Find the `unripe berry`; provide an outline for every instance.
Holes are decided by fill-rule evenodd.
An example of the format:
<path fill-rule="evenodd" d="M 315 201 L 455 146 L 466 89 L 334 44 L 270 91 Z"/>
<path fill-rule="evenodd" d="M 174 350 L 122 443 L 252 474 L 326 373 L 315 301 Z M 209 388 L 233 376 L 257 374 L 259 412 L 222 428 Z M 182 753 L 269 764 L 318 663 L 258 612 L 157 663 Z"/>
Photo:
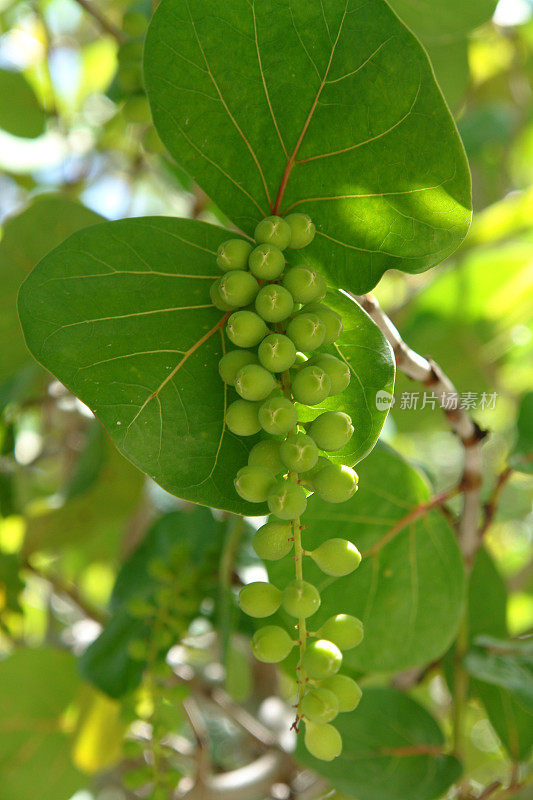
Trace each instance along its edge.
<path fill-rule="evenodd" d="M 320 606 L 321 600 L 318 590 L 310 583 L 303 580 L 296 579 L 287 585 L 282 594 L 282 604 L 285 611 L 292 616 L 298 618 L 306 618 L 314 614 Z"/>
<path fill-rule="evenodd" d="M 327 291 L 327 285 L 322 275 L 310 267 L 306 266 L 296 266 L 288 270 L 283 277 L 283 284 L 289 291 L 296 302 L 305 304 L 321 300 L 325 295 Z"/>
<path fill-rule="evenodd" d="M 316 723 L 324 724 L 330 722 L 337 716 L 339 709 L 339 704 L 336 695 L 328 689 L 313 687 L 307 692 L 302 701 L 301 707 L 303 715 L 309 720 Z"/>
<path fill-rule="evenodd" d="M 293 546 L 291 525 L 280 521 L 273 520 L 268 522 L 260 528 L 253 537 L 252 544 L 256 553 L 261 559 L 274 561 L 284 557 L 289 553 Z"/>
<path fill-rule="evenodd" d="M 222 298 L 227 304 L 235 308 L 246 306 L 254 300 L 259 290 L 259 285 L 256 279 L 248 271 L 236 270 L 226 273 L 220 280 L 219 287 L 219 291 Z"/>
<path fill-rule="evenodd" d="M 266 400 L 259 409 L 258 413 L 258 417 L 260 425 L 266 432 L 272 435 L 284 435 L 294 429 L 297 423 L 297 412 L 295 407 L 289 399 L 275 396 Z"/>
<path fill-rule="evenodd" d="M 273 374 L 258 364 L 247 364 L 239 369 L 236 376 L 235 383 L 235 388 L 239 395 L 247 400 L 254 401 L 258 401 L 266 399 L 276 387 L 276 383 Z"/>
<path fill-rule="evenodd" d="M 299 314 L 290 321 L 287 327 L 287 334 L 293 341 L 297 349 L 305 351 L 311 351 L 316 349 L 323 344 L 326 329 L 324 323 L 314 314 Z"/>
<path fill-rule="evenodd" d="M 330 641 L 337 645 L 341 651 L 347 650 L 357 646 L 362 641 L 364 633 L 363 624 L 360 619 L 351 615 L 343 614 L 337 614 L 326 621 L 321 627 L 317 634 L 321 637 Z"/>
<path fill-rule="evenodd" d="M 327 345 L 331 344 L 339 339 L 343 331 L 342 317 L 327 306 L 321 303 L 313 303 L 305 306 L 302 310 L 302 314 L 307 312 L 315 314 L 321 319 L 325 326 L 326 330 L 325 336 L 323 344 Z"/>
<path fill-rule="evenodd" d="M 271 244 L 261 244 L 252 251 L 249 257 L 248 261 L 250 272 L 258 279 L 270 281 L 279 278 L 283 272 L 285 267 L 285 260 L 283 254 L 280 249 Z"/>
<path fill-rule="evenodd" d="M 295 472 L 305 472 L 313 468 L 317 463 L 319 456 L 318 448 L 313 440 L 305 434 L 301 433 L 297 433 L 290 436 L 280 444 L 279 451 L 281 459 L 288 470 Z"/>
<path fill-rule="evenodd" d="M 245 400 L 239 399 L 230 404 L 226 412 L 226 424 L 229 430 L 233 433 L 240 436 L 248 436 L 258 433 L 261 428 L 258 417 L 259 408 L 257 404 Z"/>
<path fill-rule="evenodd" d="M 282 286 L 275 284 L 267 284 L 260 289 L 255 300 L 255 307 L 258 314 L 267 322 L 276 323 L 280 322 L 288 318 L 292 312 L 294 307 L 294 302 L 291 294 Z"/>
<path fill-rule="evenodd" d="M 342 751 L 342 737 L 336 728 L 330 724 L 318 724 L 307 720 L 306 725 L 304 742 L 307 749 L 311 755 L 318 759 L 326 761 L 330 761 L 339 756 Z"/>
<path fill-rule="evenodd" d="M 296 643 L 282 627 L 272 625 L 268 625 L 259 629 L 254 635 L 252 641 L 252 650 L 256 658 L 261 661 L 267 663 L 278 663 L 286 658 Z"/>
<path fill-rule="evenodd" d="M 314 440 L 319 448 L 326 451 L 335 451 L 340 449 L 346 445 L 352 437 L 354 430 L 351 419 L 345 412 L 328 411 L 323 413 L 314 420 L 308 428 L 308 432 Z"/>
<path fill-rule="evenodd" d="M 304 473 L 300 474 L 300 479 L 301 481 L 309 491 L 314 491 L 313 484 L 312 485 L 313 478 L 319 471 L 330 463 L 332 463 L 328 459 L 323 456 L 319 456 L 316 465 L 310 470 Z"/>
<path fill-rule="evenodd" d="M 340 668 L 342 661 L 342 653 L 336 645 L 328 640 L 319 639 L 308 644 L 302 660 L 302 667 L 310 678 L 318 680 L 323 680 L 335 674 Z"/>
<path fill-rule="evenodd" d="M 271 513 L 283 520 L 291 520 L 300 517 L 304 512 L 307 506 L 307 501 L 305 492 L 303 488 L 297 484 L 284 479 L 278 481 L 276 485 L 267 498 L 268 505 Z"/>
<path fill-rule="evenodd" d="M 264 367 L 272 372 L 280 373 L 290 368 L 294 363 L 296 356 L 296 349 L 291 339 L 284 335 L 276 333 L 267 335 L 261 342 L 258 349 L 259 361 Z"/>
<path fill-rule="evenodd" d="M 259 466 L 267 468 L 275 475 L 286 470 L 279 453 L 279 443 L 272 439 L 266 439 L 257 443 L 252 449 L 249 454 L 248 461 L 248 466 Z"/>
<path fill-rule="evenodd" d="M 347 540 L 339 538 L 332 538 L 324 541 L 318 548 L 313 551 L 308 553 L 322 571 L 330 576 L 341 577 L 349 574 L 357 568 L 361 561 L 361 555 L 355 545 Z"/>
<path fill-rule="evenodd" d="M 240 239 L 233 239 L 223 242 L 219 247 L 217 253 L 217 264 L 221 270 L 225 271 L 234 270 L 246 270 L 248 265 L 248 259 L 252 249 L 252 245 L 247 241 Z"/>
<path fill-rule="evenodd" d="M 291 235 L 288 247 L 292 249 L 302 249 L 311 243 L 314 238 L 316 230 L 315 226 L 311 219 L 308 215 L 300 213 L 294 213 L 285 217 L 285 221 L 289 226 Z"/>
<path fill-rule="evenodd" d="M 220 283 L 221 279 L 217 279 L 211 284 L 210 289 L 210 297 L 212 302 L 219 310 L 226 311 L 234 311 L 234 306 L 229 305 L 223 298 L 220 292 Z"/>
<path fill-rule="evenodd" d="M 358 486 L 358 477 L 354 470 L 347 466 L 335 464 L 330 464 L 322 469 L 313 477 L 312 481 L 313 489 L 318 496 L 325 501 L 331 503 L 340 503 L 345 502 L 353 496 L 357 490 Z M 327 562 L 326 557 L 323 562 Z"/>
<path fill-rule="evenodd" d="M 329 376 L 320 368 L 316 366 L 305 366 L 295 375 L 292 381 L 292 392 L 295 399 L 300 403 L 306 405 L 316 405 L 320 403 L 328 397 L 331 386 L 331 382 Z"/>
<path fill-rule="evenodd" d="M 232 314 L 229 318 L 226 327 L 226 331 L 229 338 L 236 346 L 245 348 L 256 346 L 266 336 L 268 329 L 263 319 L 253 312 L 248 310 L 241 310 Z"/>
<path fill-rule="evenodd" d="M 239 470 L 234 481 L 235 488 L 240 497 L 250 502 L 265 502 L 276 483 L 275 477 L 269 470 L 264 467 L 256 466 L 245 466 Z"/>
<path fill-rule="evenodd" d="M 342 393 L 348 386 L 350 382 L 350 370 L 348 364 L 332 355 L 324 353 L 319 353 L 310 360 L 310 364 L 317 366 L 326 372 L 330 378 L 331 383 L 330 396 L 336 395 Z"/>
<path fill-rule="evenodd" d="M 267 217 L 259 222 L 255 229 L 254 237 L 258 244 L 265 243 L 274 245 L 283 251 L 289 244 L 291 240 L 291 228 L 287 222 L 281 217 L 275 215 Z"/>
<path fill-rule="evenodd" d="M 257 364 L 259 360 L 255 352 L 242 349 L 227 352 L 219 361 L 218 368 L 221 379 L 228 385 L 234 385 L 237 373 L 243 366 L 251 364 Z"/>
<path fill-rule="evenodd" d="M 282 597 L 282 592 L 273 584 L 257 581 L 244 586 L 239 593 L 239 604 L 244 613 L 252 617 L 259 618 L 263 618 L 274 614 L 280 606 Z"/>
<path fill-rule="evenodd" d="M 331 690 L 336 696 L 339 703 L 339 712 L 348 712 L 352 711 L 357 707 L 362 695 L 362 691 L 356 682 L 348 676 L 342 675 L 335 675 L 323 681 L 322 687 Z"/>

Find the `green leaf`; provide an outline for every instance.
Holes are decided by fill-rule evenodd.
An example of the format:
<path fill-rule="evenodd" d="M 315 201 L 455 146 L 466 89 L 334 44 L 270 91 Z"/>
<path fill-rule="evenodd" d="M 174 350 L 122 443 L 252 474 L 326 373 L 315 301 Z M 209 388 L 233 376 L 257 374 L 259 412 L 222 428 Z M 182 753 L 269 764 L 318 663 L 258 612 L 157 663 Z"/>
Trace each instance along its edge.
<path fill-rule="evenodd" d="M 328 779 L 334 788 L 362 800 L 429 800 L 439 797 L 461 774 L 461 765 L 455 757 L 444 754 L 444 738 L 436 721 L 421 705 L 399 691 L 388 688 L 365 688 L 360 704 L 354 713 L 338 715 L 334 723 L 343 737 L 343 749 L 341 755 L 331 762 L 318 761 L 306 751 L 301 735 L 298 743 L 297 756 L 300 761 Z"/>
<path fill-rule="evenodd" d="M 488 635 L 502 639 L 507 636 L 506 617 L 507 594 L 504 580 L 497 570 L 492 559 L 486 551 L 480 550 L 476 558 L 470 580 L 468 595 L 469 599 L 469 632 L 471 641 L 478 640 L 481 635 Z M 533 715 L 527 709 L 519 698 L 505 688 L 472 678 L 472 688 L 484 704 L 489 720 L 513 761 L 522 761 L 527 759 L 533 747 Z"/>
<path fill-rule="evenodd" d="M 84 783 L 84 779 L 72 764 L 70 756 L 71 741 L 63 729 L 62 717 L 75 697 L 79 684 L 74 657 L 68 652 L 45 648 L 33 650 L 21 649 L 0 663 L 0 771 L 2 775 L 2 800 L 27 800 L 33 796 L 43 800 L 68 800 Z"/>
<path fill-rule="evenodd" d="M 0 245 L 0 279 L 2 286 L 0 297 L 0 339 L 4 342 L 9 342 L 9 347 L 5 346 L 0 349 L 0 380 L 9 377 L 28 360 L 28 353 L 21 334 L 16 305 L 16 300 L 20 285 L 31 270 L 43 256 L 74 231 L 100 221 L 101 217 L 78 203 L 59 195 L 44 195 L 37 198 L 19 214 L 7 220 L 3 227 Z"/>
<path fill-rule="evenodd" d="M 161 605 L 157 592 L 160 587 L 165 587 L 165 576 L 159 573 L 167 571 L 175 594 L 179 593 L 184 571 L 190 573 L 195 565 L 203 573 L 214 572 L 221 542 L 221 525 L 208 509 L 196 508 L 191 511 L 174 512 L 161 517 L 152 527 L 139 547 L 124 563 L 117 577 L 110 604 L 113 613 L 101 634 L 82 655 L 80 665 L 83 676 L 111 697 L 121 697 L 136 688 L 148 663 L 147 659 L 132 657 L 130 647 L 133 642 L 140 642 L 153 660 L 162 652 L 166 652 L 170 646 L 160 646 L 153 636 L 158 624 L 148 613 L 139 615 L 134 612 L 134 605 L 140 601 L 156 611 Z M 198 612 L 198 608 L 203 597 L 199 595 L 196 605 L 179 617 L 173 613 L 173 622 L 184 632 L 188 623 Z M 177 629 L 172 632 L 177 639 Z"/>
<path fill-rule="evenodd" d="M 533 392 L 529 392 L 523 396 L 520 404 L 517 422 L 516 426 L 517 430 L 517 439 L 509 459 L 510 465 L 515 469 L 521 472 L 529 473 L 533 473 Z"/>
<path fill-rule="evenodd" d="M 304 576 L 320 589 L 322 600 L 320 610 L 309 619 L 309 628 L 316 631 L 330 615 L 341 613 L 354 614 L 364 621 L 365 637 L 360 645 L 344 654 L 344 663 L 357 671 L 398 671 L 425 664 L 438 657 L 450 646 L 458 627 L 463 600 L 464 576 L 462 561 L 453 531 L 443 516 L 436 510 L 399 529 L 398 522 L 429 498 L 428 485 L 421 475 L 389 448 L 378 445 L 359 468 L 359 491 L 351 500 L 338 506 L 328 504 L 315 497 L 310 498 L 305 517 L 304 548 L 311 551 L 322 542 L 325 536 L 345 538 L 355 543 L 364 556 L 360 567 L 349 576 L 337 579 L 326 578 L 309 558 L 304 561 Z M 292 575 L 293 566 L 286 559 L 269 567 L 270 578 L 279 586 L 284 586 Z"/>
<path fill-rule="evenodd" d="M 437 79 L 450 105 L 454 105 L 462 98 L 469 79 L 468 56 L 468 34 L 491 18 L 498 0 L 471 0 L 467 3 L 456 0 L 390 0 L 390 4 L 399 16 L 418 37 L 428 52 L 436 73 Z"/>
<path fill-rule="evenodd" d="M 228 432 L 224 425 L 225 406 L 237 396 L 223 385 L 217 372 L 218 361 L 227 346 L 223 330 L 225 315 L 213 307 L 209 295 L 210 282 L 216 277 L 215 251 L 229 233 L 223 229 L 195 221 L 160 218 L 148 218 L 106 223 L 76 234 L 44 259 L 21 288 L 19 309 L 28 344 L 36 358 L 94 411 L 121 452 L 167 490 L 185 499 L 238 513 L 264 514 L 266 505 L 245 503 L 237 496 L 232 481 L 237 470 L 245 464 L 255 437 L 247 441 Z M 323 407 L 342 407 L 353 417 L 357 430 L 346 452 L 357 461 L 375 444 L 387 412 L 376 408 L 375 393 L 381 389 L 391 391 L 394 372 L 393 354 L 380 331 L 356 303 L 337 293 L 331 293 L 331 303 L 343 312 L 345 331 L 337 346 L 341 357 L 349 360 L 353 375 L 349 390 L 341 397 L 330 400 Z"/>
<path fill-rule="evenodd" d="M 524 655 L 513 653 L 512 648 L 512 642 L 501 642 L 497 646 L 492 643 L 488 646 L 477 648 L 468 653 L 465 659 L 465 666 L 468 672 L 476 679 L 508 690 L 513 693 L 520 704 L 531 713 L 533 713 L 533 658 L 531 654 Z M 506 648 L 505 644 L 511 647 L 510 653 Z"/>
<path fill-rule="evenodd" d="M 15 136 L 29 138 L 34 138 L 42 134 L 45 129 L 46 115 L 29 84 L 21 73 L 0 69 L 0 128 Z"/>
<path fill-rule="evenodd" d="M 467 231 L 470 215 L 469 175 L 461 143 L 420 44 L 382 0 L 359 4 L 352 0 L 298 0 L 288 3 L 271 0 L 256 4 L 242 0 L 166 0 L 158 8 L 149 27 L 144 52 L 146 86 L 156 127 L 169 151 L 231 219 L 246 233 L 252 233 L 257 220 L 273 211 L 283 214 L 292 210 L 311 214 L 319 232 L 304 256 L 308 262 L 323 269 L 334 285 L 359 292 L 370 290 L 389 267 L 417 273 L 439 262 L 455 249 Z"/>

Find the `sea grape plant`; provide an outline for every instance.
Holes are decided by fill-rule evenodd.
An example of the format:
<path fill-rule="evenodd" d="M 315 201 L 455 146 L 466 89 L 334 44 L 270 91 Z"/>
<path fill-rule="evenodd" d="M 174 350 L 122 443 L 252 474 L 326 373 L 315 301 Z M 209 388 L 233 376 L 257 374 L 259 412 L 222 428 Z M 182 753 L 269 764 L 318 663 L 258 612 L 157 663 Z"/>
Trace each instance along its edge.
<path fill-rule="evenodd" d="M 149 26 L 144 49 L 144 80 L 156 130 L 169 153 L 217 205 L 225 225 L 165 217 L 142 218 L 100 223 L 73 234 L 41 261 L 23 285 L 18 303 L 26 340 L 34 356 L 91 409 L 122 454 L 164 488 L 180 498 L 238 515 L 271 515 L 254 536 L 253 547 L 260 558 L 293 566 L 273 570 L 281 581 L 245 584 L 238 599 L 245 614 L 263 620 L 252 637 L 252 651 L 260 661 L 283 663 L 298 676 L 294 729 L 305 721 L 305 746 L 315 757 L 329 762 L 342 752 L 342 737 L 333 722 L 339 712 L 354 713 L 362 693 L 353 678 L 340 672 L 344 653 L 363 642 L 363 624 L 339 603 L 319 625 L 312 623 L 323 599 L 307 568 L 311 565 L 336 582 L 356 569 L 361 559 L 356 543 L 329 534 L 327 519 L 313 548 L 306 543 L 306 509 L 320 500 L 336 505 L 351 499 L 359 486 L 355 467 L 375 446 L 388 411 L 375 398 L 393 387 L 395 358 L 383 335 L 351 295 L 370 291 L 389 268 L 415 273 L 436 265 L 463 240 L 470 220 L 470 181 L 463 148 L 422 46 L 383 0 L 290 0 L 162 0 Z"/>

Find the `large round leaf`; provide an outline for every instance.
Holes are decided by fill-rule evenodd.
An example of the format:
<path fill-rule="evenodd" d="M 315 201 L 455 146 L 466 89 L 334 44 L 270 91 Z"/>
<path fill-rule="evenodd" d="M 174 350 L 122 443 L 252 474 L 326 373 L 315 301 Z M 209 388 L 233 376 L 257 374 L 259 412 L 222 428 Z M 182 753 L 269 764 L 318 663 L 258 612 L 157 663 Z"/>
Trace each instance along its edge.
<path fill-rule="evenodd" d="M 388 688 L 370 688 L 364 690 L 360 704 L 354 713 L 338 715 L 334 723 L 343 737 L 343 749 L 341 755 L 331 762 L 318 761 L 308 753 L 300 736 L 297 753 L 298 759 L 330 780 L 334 788 L 360 800 L 431 800 L 440 796 L 460 776 L 461 766 L 455 757 L 444 753 L 444 737 L 435 719 L 418 703 L 396 690 Z"/>
<path fill-rule="evenodd" d="M 21 289 L 19 308 L 28 344 L 33 355 L 93 410 L 123 454 L 166 489 L 185 499 L 238 513 L 263 514 L 267 506 L 244 503 L 237 495 L 232 484 L 236 471 L 245 464 L 254 436 L 247 440 L 233 435 L 224 425 L 225 406 L 237 396 L 220 381 L 216 364 L 228 345 L 223 330 L 226 317 L 212 305 L 209 295 L 210 282 L 217 276 L 216 248 L 229 234 L 224 229 L 195 221 L 166 218 L 146 218 L 101 224 L 77 233 L 42 260 Z M 375 443 L 387 414 L 376 407 L 373 391 L 391 390 L 394 372 L 392 351 L 375 325 L 354 301 L 332 295 L 332 302 L 342 306 L 346 332 L 338 344 L 341 355 L 351 363 L 353 378 L 346 394 L 330 403 L 351 413 L 357 426 L 349 452 L 354 461 L 362 458 Z"/>
<path fill-rule="evenodd" d="M 258 219 L 271 212 L 303 211 L 313 216 L 319 232 L 305 259 L 325 269 L 334 285 L 361 292 L 372 288 L 386 269 L 393 267 L 410 272 L 421 271 L 442 260 L 457 247 L 467 231 L 470 215 L 470 182 L 463 149 L 422 47 L 383 0 L 370 0 L 362 5 L 354 0 L 310 0 L 250 2 L 246 0 L 164 0 L 154 15 L 145 44 L 145 79 L 156 128 L 168 149 L 231 219 L 246 232 L 252 232 Z"/>
<path fill-rule="evenodd" d="M 304 577 L 320 588 L 322 600 L 321 608 L 309 620 L 309 628 L 316 631 L 331 614 L 353 613 L 364 621 L 366 636 L 360 645 L 344 654 L 344 662 L 356 671 L 398 671 L 425 664 L 443 654 L 452 642 L 460 620 L 464 585 L 464 574 L 461 557 L 453 532 L 444 517 L 436 510 L 414 521 L 399 524 L 414 508 L 429 499 L 428 485 L 420 474 L 389 448 L 379 445 L 359 467 L 359 490 L 351 500 L 341 505 L 328 504 L 315 497 L 310 499 L 305 518 L 306 529 L 302 532 L 305 550 L 312 550 L 327 538 L 338 537 L 353 541 L 364 555 L 360 567 L 349 576 L 336 579 L 327 578 L 308 557 L 303 563 Z M 287 558 L 269 567 L 271 580 L 283 587 L 294 574 L 293 562 Z"/>

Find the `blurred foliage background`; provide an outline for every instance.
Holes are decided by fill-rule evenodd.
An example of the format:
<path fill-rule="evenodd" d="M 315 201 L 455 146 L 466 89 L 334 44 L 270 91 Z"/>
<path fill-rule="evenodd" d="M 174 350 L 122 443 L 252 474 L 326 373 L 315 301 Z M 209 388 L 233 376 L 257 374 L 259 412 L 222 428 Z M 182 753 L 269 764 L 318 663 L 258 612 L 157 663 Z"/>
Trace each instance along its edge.
<path fill-rule="evenodd" d="M 119 703 L 81 680 L 74 661 L 108 619 L 110 597 L 116 636 L 126 643 L 127 664 L 114 661 L 108 668 L 115 680 L 139 684 L 130 657 L 156 664 L 158 653 L 173 644 L 174 674 L 187 678 L 192 665 L 203 670 L 215 685 L 222 680 L 213 628 L 232 610 L 227 598 L 232 577 L 217 569 L 223 540 L 231 535 L 232 520 L 215 519 L 208 510 L 187 508 L 158 488 L 115 452 L 89 411 L 29 358 L 18 323 L 15 300 L 21 281 L 42 256 L 75 230 L 100 220 L 152 214 L 187 216 L 223 223 L 223 216 L 166 155 L 153 127 L 142 87 L 142 40 L 152 9 L 148 1 L 100 0 L 97 11 L 90 0 L 0 0 L 0 491 L 0 733 L 1 799 L 118 800 L 128 797 L 169 797 L 169 785 L 190 770 L 195 738 L 180 702 L 187 693 L 179 681 L 159 691 L 146 684 Z M 420 276 L 387 273 L 375 293 L 411 348 L 436 360 L 462 393 L 476 422 L 491 433 L 484 446 L 485 499 L 508 462 L 520 458 L 522 467 L 505 482 L 485 543 L 497 571 L 489 564 L 478 588 L 482 600 L 486 580 L 508 594 L 506 621 L 510 635 L 533 633 L 533 533 L 531 523 L 531 481 L 522 457 L 531 450 L 533 337 L 533 119 L 530 102 L 533 67 L 533 3 L 523 0 L 469 3 L 435 2 L 424 17 L 406 0 L 390 3 L 424 42 L 463 139 L 472 170 L 475 213 L 470 235 L 450 260 Z M 384 438 L 427 474 L 436 492 L 453 484 L 461 474 L 462 451 L 440 410 L 400 373 Z M 468 771 L 476 786 L 501 778 L 507 769 L 504 734 L 491 725 L 480 704 L 469 704 Z M 246 764 L 250 748 L 238 725 L 213 713 L 209 725 L 218 770 Z M 247 700 L 255 679 L 237 638 L 226 661 L 226 690 L 237 700 Z M 421 682 L 415 693 L 445 719 L 446 699 L 442 682 Z M 262 721 L 283 727 L 287 716 L 277 705 L 262 706 Z M 168 562 L 182 563 L 179 595 L 168 593 Z M 139 635 L 138 620 L 158 609 L 153 636 Z M 167 526 L 184 526 L 182 550 L 173 553 Z M 263 693 L 254 704 L 272 694 L 271 676 L 259 675 Z M 240 569 L 259 570 L 245 548 Z M 142 540 L 148 557 L 131 556 Z M 116 576 L 125 559 L 129 569 L 115 585 Z M 158 732 L 168 736 L 162 751 Z"/>

